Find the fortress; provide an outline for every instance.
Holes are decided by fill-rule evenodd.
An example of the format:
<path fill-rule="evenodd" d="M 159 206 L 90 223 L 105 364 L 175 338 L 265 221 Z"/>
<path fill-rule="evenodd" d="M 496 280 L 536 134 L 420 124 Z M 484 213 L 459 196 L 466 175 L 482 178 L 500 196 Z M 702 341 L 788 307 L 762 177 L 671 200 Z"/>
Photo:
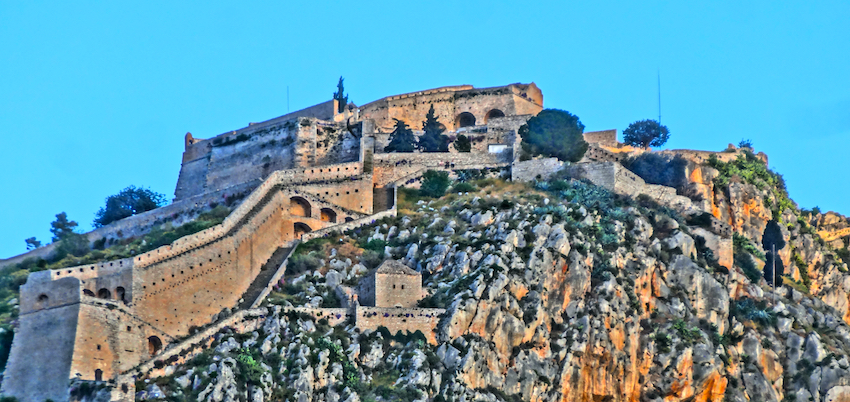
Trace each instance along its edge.
<path fill-rule="evenodd" d="M 160 223 L 182 224 L 215 204 L 234 197 L 242 200 L 221 225 L 178 239 L 171 244 L 127 259 L 32 273 L 20 291 L 20 317 L 1 391 L 25 401 L 67 401 L 69 380 L 105 382 L 114 388 L 113 400 L 133 400 L 134 376 L 155 366 L 155 361 L 171 358 L 224 325 L 249 327 L 259 318 L 253 311 L 285 273 L 286 257 L 298 242 L 353 228 L 396 214 L 396 187 L 416 182 L 424 171 L 499 168 L 510 171 L 515 181 L 546 177 L 564 166 L 554 158 L 520 161 L 518 128 L 543 109 L 542 91 L 533 83 L 478 89 L 468 85 L 447 87 L 387 97 L 359 107 L 330 101 L 204 140 L 187 135 L 173 204 L 122 220 L 88 234 L 89 241 L 141 235 Z M 631 194 L 649 192 L 683 208 L 697 208 L 669 188 L 650 187 L 617 163 L 626 149 L 616 140 L 616 129 L 584 134 L 591 146 L 581 167 L 584 177 L 619 192 Z M 361 286 L 361 303 L 372 306 L 349 312 L 326 312 L 338 320 L 354 313 L 358 327 L 376 327 L 397 308 L 414 308 L 418 299 L 400 298 L 388 285 L 421 289 L 421 278 L 408 268 L 396 263 L 373 272 Z M 396 118 L 419 130 L 431 105 L 450 137 L 465 133 L 472 141 L 471 153 L 383 153 Z M 441 311 L 421 309 L 421 321 L 392 329 L 433 328 Z M 53 250 L 49 246 L 0 263 L 8 264 L 29 256 L 45 256 Z M 727 264 L 731 265 L 731 239 L 721 236 L 719 248 L 729 248 Z"/>

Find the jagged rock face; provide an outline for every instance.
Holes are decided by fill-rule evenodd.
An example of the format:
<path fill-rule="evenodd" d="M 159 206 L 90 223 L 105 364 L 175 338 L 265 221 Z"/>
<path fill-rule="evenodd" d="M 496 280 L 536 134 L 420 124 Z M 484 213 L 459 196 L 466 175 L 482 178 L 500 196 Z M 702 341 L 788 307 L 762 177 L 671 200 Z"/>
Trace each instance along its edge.
<path fill-rule="evenodd" d="M 786 287 L 775 294 L 762 282 L 753 284 L 737 265 L 727 272 L 707 262 L 685 221 L 669 211 L 649 209 L 578 182 L 565 195 L 524 190 L 521 195 L 471 196 L 420 204 L 415 214 L 349 234 L 355 242 L 380 237 L 388 242 L 385 253 L 422 272 L 429 297 L 423 303 L 448 309 L 436 329 L 436 345 L 379 331 L 357 331 L 351 324 L 333 327 L 271 305 L 265 325 L 255 334 L 221 334 L 203 365 L 176 368 L 172 385 L 164 385 L 163 391 L 205 401 L 263 400 L 326 401 L 395 400 L 440 401 L 696 401 L 844 401 L 850 399 L 850 328 L 844 321 L 850 282 L 818 242 L 806 240 L 801 227 L 786 227 L 789 246 L 806 261 L 821 261 L 810 268 L 813 296 Z M 316 287 L 335 286 L 337 279 L 314 282 L 320 276 L 307 273 L 297 281 L 312 284 L 290 299 L 306 302 L 322 294 Z M 750 219 L 738 228 L 758 246 L 761 213 L 750 207 Z M 761 203 L 758 194 L 744 187 L 729 193 Z M 259 368 L 251 380 L 244 380 L 249 355 Z M 749 205 L 731 197 L 728 205 Z"/>

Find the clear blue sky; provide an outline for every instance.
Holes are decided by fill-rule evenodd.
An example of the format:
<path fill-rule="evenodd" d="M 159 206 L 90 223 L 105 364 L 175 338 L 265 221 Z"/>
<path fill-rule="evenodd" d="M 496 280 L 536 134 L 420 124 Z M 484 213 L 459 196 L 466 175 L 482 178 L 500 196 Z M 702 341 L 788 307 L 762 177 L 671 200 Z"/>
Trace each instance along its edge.
<path fill-rule="evenodd" d="M 624 129 L 632 121 L 657 116 L 656 72 L 660 70 L 662 85 L 662 120 L 673 132 L 667 147 L 719 150 L 746 137 L 770 157 L 770 166 L 785 176 L 793 199 L 803 206 L 850 213 L 846 174 L 850 164 L 850 1 L 585 2 L 512 2 L 488 1 L 454 2 L 264 2 L 0 2 L 0 258 L 25 252 L 24 239 L 31 236 L 49 242 L 49 223 L 63 210 L 86 230 L 106 197 L 133 183 L 173 196 L 186 131 L 203 139 L 286 113 L 289 86 L 291 111 L 330 99 L 339 75 L 344 75 L 351 100 L 359 105 L 384 96 L 446 85 L 490 86 L 533 81 L 543 90 L 546 106 L 576 113 L 589 130 Z"/>

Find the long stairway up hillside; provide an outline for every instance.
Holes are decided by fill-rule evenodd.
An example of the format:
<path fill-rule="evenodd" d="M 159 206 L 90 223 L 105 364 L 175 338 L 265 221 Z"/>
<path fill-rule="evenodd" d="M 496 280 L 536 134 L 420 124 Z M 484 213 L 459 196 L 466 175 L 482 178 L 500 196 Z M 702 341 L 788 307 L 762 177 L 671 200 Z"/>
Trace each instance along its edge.
<path fill-rule="evenodd" d="M 279 247 L 263 266 L 257 276 L 247 290 L 243 293 L 241 301 L 237 307 L 239 310 L 249 308 L 256 299 L 269 284 L 269 282 L 286 257 L 290 252 L 293 247 Z"/>

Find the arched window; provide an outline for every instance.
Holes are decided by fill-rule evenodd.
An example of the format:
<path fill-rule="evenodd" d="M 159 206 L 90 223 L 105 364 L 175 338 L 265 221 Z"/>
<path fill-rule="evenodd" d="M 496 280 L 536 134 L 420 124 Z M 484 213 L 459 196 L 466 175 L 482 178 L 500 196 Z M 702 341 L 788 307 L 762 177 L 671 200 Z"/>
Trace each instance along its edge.
<path fill-rule="evenodd" d="M 99 298 L 106 299 L 110 299 L 111 297 L 111 293 L 108 289 L 104 288 L 98 290 L 97 297 Z"/>
<path fill-rule="evenodd" d="M 301 197 L 292 197 L 290 201 L 290 214 L 296 216 L 311 217 L 311 208 L 309 202 L 305 199 Z"/>
<path fill-rule="evenodd" d="M 95 381 L 103 381 L 103 371 L 100 369 L 96 369 L 95 372 Z"/>
<path fill-rule="evenodd" d="M 336 223 L 337 215 L 332 209 L 328 208 L 322 208 L 321 211 L 321 220 L 326 222 L 335 223 Z"/>
<path fill-rule="evenodd" d="M 490 119 L 495 118 L 505 117 L 505 113 L 498 109 L 493 109 L 489 111 L 485 117 L 485 123 L 489 121 Z"/>
<path fill-rule="evenodd" d="M 295 224 L 294 222 L 294 233 L 296 238 L 300 238 L 301 235 L 311 232 L 312 230 L 309 226 L 305 224 L 300 222 L 296 222 Z"/>
<path fill-rule="evenodd" d="M 117 287 L 115 291 L 116 299 L 122 301 L 122 302 L 126 301 L 125 298 L 125 293 L 126 293 L 124 288 L 119 286 L 120 287 Z"/>
<path fill-rule="evenodd" d="M 152 336 L 148 338 L 148 348 L 150 355 L 154 355 L 160 352 L 162 348 L 162 343 L 160 339 L 156 336 Z"/>
<path fill-rule="evenodd" d="M 456 121 L 456 126 L 459 128 L 466 127 L 475 126 L 476 120 L 475 116 L 471 113 L 467 112 L 463 112 L 457 116 Z"/>

